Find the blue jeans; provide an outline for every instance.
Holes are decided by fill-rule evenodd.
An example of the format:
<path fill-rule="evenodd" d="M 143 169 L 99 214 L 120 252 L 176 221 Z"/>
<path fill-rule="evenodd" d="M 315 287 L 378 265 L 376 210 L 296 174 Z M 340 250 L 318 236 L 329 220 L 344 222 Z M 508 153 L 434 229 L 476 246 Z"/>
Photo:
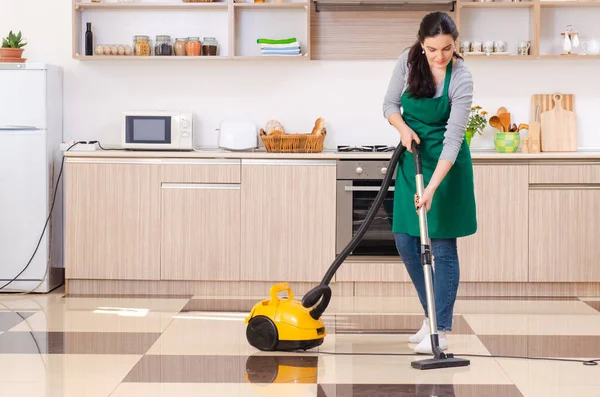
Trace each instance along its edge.
<path fill-rule="evenodd" d="M 437 326 L 439 331 L 451 331 L 452 327 L 453 312 L 460 278 L 459 263 L 456 240 L 457 239 L 431 239 L 431 250 L 434 257 L 435 269 L 433 279 Z M 424 273 L 420 258 L 420 238 L 404 234 L 395 233 L 395 240 L 397 249 L 415 287 L 427 318 L 428 314 Z"/>

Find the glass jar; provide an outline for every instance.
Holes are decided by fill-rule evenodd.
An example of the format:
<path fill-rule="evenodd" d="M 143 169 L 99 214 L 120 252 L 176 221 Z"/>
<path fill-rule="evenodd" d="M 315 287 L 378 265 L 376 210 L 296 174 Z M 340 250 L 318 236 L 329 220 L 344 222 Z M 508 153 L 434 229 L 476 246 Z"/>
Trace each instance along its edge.
<path fill-rule="evenodd" d="M 199 37 L 188 37 L 186 45 L 186 55 L 189 56 L 199 56 L 201 53 L 201 43 Z"/>
<path fill-rule="evenodd" d="M 217 40 L 213 37 L 204 37 L 202 43 L 202 55 L 209 56 L 216 56 L 217 54 L 217 50 L 218 44 Z"/>
<path fill-rule="evenodd" d="M 169 56 L 173 55 L 173 48 L 171 42 L 171 37 L 168 35 L 156 35 L 155 54 L 157 56 Z"/>
<path fill-rule="evenodd" d="M 188 41 L 184 38 L 177 38 L 175 41 L 174 48 L 174 52 L 176 56 L 185 56 L 186 54 L 186 41 Z"/>
<path fill-rule="evenodd" d="M 151 50 L 150 41 L 148 36 L 138 35 L 139 36 L 134 36 L 134 55 L 137 56 L 150 56 L 151 54 Z"/>

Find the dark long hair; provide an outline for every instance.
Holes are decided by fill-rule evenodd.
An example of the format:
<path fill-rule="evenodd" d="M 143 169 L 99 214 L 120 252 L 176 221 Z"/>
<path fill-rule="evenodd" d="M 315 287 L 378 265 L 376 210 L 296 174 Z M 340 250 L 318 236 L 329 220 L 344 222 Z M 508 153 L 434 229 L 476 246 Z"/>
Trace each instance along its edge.
<path fill-rule="evenodd" d="M 427 58 L 423 52 L 422 44 L 427 37 L 434 37 L 441 34 L 446 35 L 451 35 L 455 42 L 459 34 L 456 25 L 448 14 L 441 12 L 433 12 L 426 15 L 421 22 L 417 37 L 419 38 L 410 49 L 408 57 L 409 74 L 408 79 L 408 86 L 407 90 L 413 98 L 429 98 L 434 97 L 436 90 L 436 86 L 434 80 Z M 454 51 L 454 57 L 462 59 L 462 57 Z"/>

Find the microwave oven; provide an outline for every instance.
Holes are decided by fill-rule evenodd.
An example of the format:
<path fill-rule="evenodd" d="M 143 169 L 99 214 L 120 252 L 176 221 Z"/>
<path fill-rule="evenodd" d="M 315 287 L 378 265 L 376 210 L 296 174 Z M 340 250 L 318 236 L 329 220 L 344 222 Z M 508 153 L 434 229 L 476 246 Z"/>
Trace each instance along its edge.
<path fill-rule="evenodd" d="M 169 111 L 128 111 L 123 113 L 122 118 L 122 124 L 121 145 L 124 149 L 141 150 L 165 150 L 188 151 L 193 150 L 193 117 L 191 112 Z"/>

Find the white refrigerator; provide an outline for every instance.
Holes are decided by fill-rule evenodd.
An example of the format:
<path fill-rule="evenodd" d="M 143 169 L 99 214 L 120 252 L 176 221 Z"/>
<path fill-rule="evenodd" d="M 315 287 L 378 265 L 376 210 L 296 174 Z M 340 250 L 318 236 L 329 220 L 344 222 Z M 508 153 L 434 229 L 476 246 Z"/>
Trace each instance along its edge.
<path fill-rule="evenodd" d="M 64 279 L 63 248 L 63 177 L 60 181 L 52 216 L 50 212 L 56 183 L 62 162 L 62 154 L 60 147 L 63 137 L 63 73 L 61 68 L 52 65 L 27 63 L 22 64 L 0 63 L 0 292 L 48 292 L 62 284 Z"/>

